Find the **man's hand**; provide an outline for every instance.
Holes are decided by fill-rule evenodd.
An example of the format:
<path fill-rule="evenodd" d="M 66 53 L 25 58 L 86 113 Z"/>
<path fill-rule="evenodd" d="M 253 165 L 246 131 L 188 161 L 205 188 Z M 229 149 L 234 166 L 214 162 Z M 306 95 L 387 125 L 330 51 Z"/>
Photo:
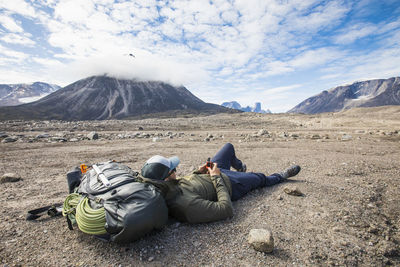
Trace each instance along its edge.
<path fill-rule="evenodd" d="M 205 165 L 199 166 L 198 172 L 202 173 L 203 174 L 209 173 L 208 172 L 206 165 L 207 164 L 203 164 Z"/>
<path fill-rule="evenodd" d="M 207 167 L 209 174 L 212 176 L 216 175 L 219 176 L 221 175 L 220 169 L 218 168 L 217 163 L 213 163 L 213 167 L 211 168 Z"/>

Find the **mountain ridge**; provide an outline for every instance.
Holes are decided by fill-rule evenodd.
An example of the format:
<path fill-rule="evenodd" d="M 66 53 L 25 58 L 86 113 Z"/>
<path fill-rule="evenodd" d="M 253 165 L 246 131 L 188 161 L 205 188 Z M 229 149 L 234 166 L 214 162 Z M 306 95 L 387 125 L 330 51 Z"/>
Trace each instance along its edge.
<path fill-rule="evenodd" d="M 326 90 L 303 101 L 287 112 L 290 113 L 301 113 L 312 114 L 326 112 L 337 112 L 356 107 L 372 107 L 390 105 L 400 105 L 400 77 L 394 77 L 386 79 L 378 79 L 363 81 L 358 81 L 348 85 L 339 86 Z"/>
<path fill-rule="evenodd" d="M 61 88 L 60 86 L 43 82 L 36 82 L 32 83 L 28 83 L 8 84 L 0 84 L 0 106 L 13 106 L 22 104 L 34 101 L 39 99 L 51 93 L 56 91 Z"/>
<path fill-rule="evenodd" d="M 206 103 L 195 96 L 183 86 L 175 87 L 166 83 L 157 81 L 141 81 L 121 79 L 105 76 L 92 76 L 77 81 L 35 102 L 14 107 L 6 107 L 0 108 L 0 119 L 49 119 L 72 120 L 91 120 L 120 119 L 154 113 L 160 113 L 182 111 L 186 113 L 195 113 L 201 112 L 211 114 L 222 112 L 230 112 L 230 110 L 218 105 Z"/>

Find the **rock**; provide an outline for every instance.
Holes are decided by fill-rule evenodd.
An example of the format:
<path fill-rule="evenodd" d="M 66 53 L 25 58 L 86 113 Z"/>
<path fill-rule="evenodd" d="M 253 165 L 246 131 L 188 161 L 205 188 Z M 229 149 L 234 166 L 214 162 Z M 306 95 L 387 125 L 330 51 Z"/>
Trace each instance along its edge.
<path fill-rule="evenodd" d="M 161 140 L 159 137 L 153 137 L 152 140 L 153 142 L 157 142 Z"/>
<path fill-rule="evenodd" d="M 0 132 L 0 138 L 5 138 L 9 136 L 3 132 Z"/>
<path fill-rule="evenodd" d="M 283 197 L 280 195 L 278 195 L 277 200 L 283 200 Z"/>
<path fill-rule="evenodd" d="M 95 132 L 91 132 L 86 136 L 91 140 L 97 140 L 99 137 L 97 133 Z"/>
<path fill-rule="evenodd" d="M 35 137 L 37 139 L 49 138 L 51 136 L 47 133 L 43 133 L 45 134 L 40 134 Z"/>
<path fill-rule="evenodd" d="M 296 187 L 294 187 L 288 186 L 284 188 L 284 192 L 289 195 L 298 196 L 303 196 L 304 194 Z"/>
<path fill-rule="evenodd" d="M 0 179 L 0 182 L 1 184 L 4 183 L 17 182 L 23 179 L 18 175 L 14 173 L 8 173 L 4 174 Z"/>
<path fill-rule="evenodd" d="M 269 253 L 273 251 L 274 247 L 274 240 L 272 234 L 269 230 L 263 229 L 251 229 L 248 238 L 248 242 L 255 250 Z"/>
<path fill-rule="evenodd" d="M 7 137 L 5 138 L 0 142 L 4 143 L 8 143 L 15 142 L 19 139 L 12 137 Z"/>
<path fill-rule="evenodd" d="M 270 133 L 265 129 L 260 129 L 257 134 L 259 136 L 267 135 Z"/>
<path fill-rule="evenodd" d="M 311 138 L 312 140 L 316 140 L 321 139 L 321 136 L 318 134 L 314 134 Z"/>
<path fill-rule="evenodd" d="M 152 256 L 148 258 L 148 261 L 151 262 L 154 260 L 154 257 Z"/>
<path fill-rule="evenodd" d="M 283 132 L 279 134 L 278 137 L 283 138 L 289 137 L 289 135 L 285 132 Z"/>
<path fill-rule="evenodd" d="M 210 141 L 210 137 L 209 139 L 208 137 L 204 139 L 205 142 L 209 142 Z"/>
<path fill-rule="evenodd" d="M 80 140 L 77 138 L 72 138 L 68 141 L 73 142 L 77 142 Z"/>
<path fill-rule="evenodd" d="M 144 128 L 140 126 L 138 128 L 139 131 L 144 130 Z"/>
<path fill-rule="evenodd" d="M 341 138 L 342 141 L 347 141 L 352 140 L 352 136 L 350 135 L 344 134 Z"/>

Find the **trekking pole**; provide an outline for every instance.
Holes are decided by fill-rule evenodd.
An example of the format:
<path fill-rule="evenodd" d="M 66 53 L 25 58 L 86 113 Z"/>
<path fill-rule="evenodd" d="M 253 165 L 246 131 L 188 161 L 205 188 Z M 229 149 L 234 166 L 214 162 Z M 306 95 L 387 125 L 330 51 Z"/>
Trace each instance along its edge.
<path fill-rule="evenodd" d="M 104 174 L 97 165 L 92 165 L 93 170 L 94 169 L 97 174 L 98 180 L 99 178 L 100 182 L 102 182 L 105 187 L 110 187 L 111 185 L 109 181 Z"/>

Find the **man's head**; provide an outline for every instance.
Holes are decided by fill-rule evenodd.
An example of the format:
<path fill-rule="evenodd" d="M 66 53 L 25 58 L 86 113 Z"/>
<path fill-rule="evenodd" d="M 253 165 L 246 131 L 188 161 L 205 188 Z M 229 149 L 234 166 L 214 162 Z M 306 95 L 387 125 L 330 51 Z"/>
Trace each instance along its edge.
<path fill-rule="evenodd" d="M 163 180 L 171 175 L 176 169 L 180 162 L 179 158 L 175 156 L 170 158 L 166 158 L 162 156 L 158 155 L 156 155 L 147 160 L 141 170 L 141 175 L 144 177 L 157 180 Z"/>

